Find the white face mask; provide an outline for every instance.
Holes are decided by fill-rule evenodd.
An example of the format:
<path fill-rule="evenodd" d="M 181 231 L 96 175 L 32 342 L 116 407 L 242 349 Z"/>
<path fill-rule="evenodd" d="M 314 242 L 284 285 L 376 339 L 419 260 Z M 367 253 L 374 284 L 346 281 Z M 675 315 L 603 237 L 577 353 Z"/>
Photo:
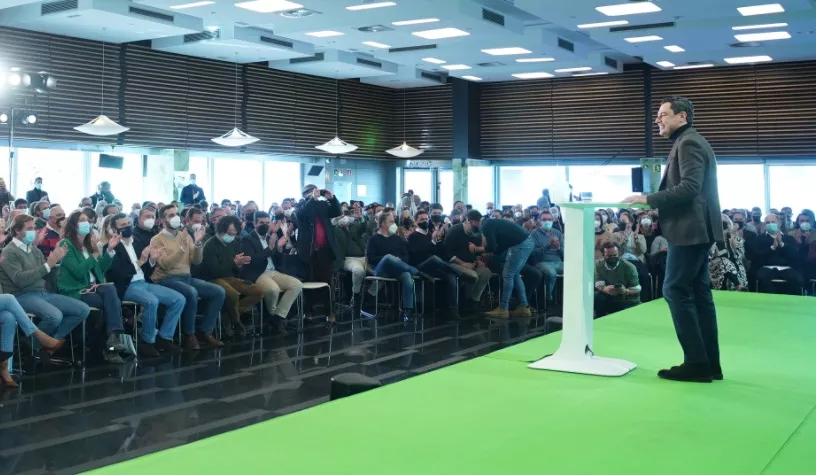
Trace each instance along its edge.
<path fill-rule="evenodd" d="M 196 232 L 200 230 L 202 226 L 201 224 L 193 224 L 191 227 L 194 232 Z"/>
<path fill-rule="evenodd" d="M 291 217 L 292 213 L 292 209 L 288 209 L 284 211 L 284 216 L 287 217 Z"/>
<path fill-rule="evenodd" d="M 51 209 L 49 208 L 47 208 L 42 211 L 42 215 L 43 219 L 47 220 L 50 218 L 51 214 Z"/>
<path fill-rule="evenodd" d="M 594 223 L 594 225 L 596 229 L 600 228 L 601 224 L 601 221 L 597 220 L 595 220 Z"/>
<path fill-rule="evenodd" d="M 389 227 L 389 229 L 388 230 L 390 235 L 393 235 L 397 233 L 398 229 L 398 227 L 396 223 L 392 223 Z"/>
<path fill-rule="evenodd" d="M 153 219 L 146 219 L 143 224 L 144 228 L 148 229 L 152 229 L 153 228 L 155 224 L 155 220 Z"/>
<path fill-rule="evenodd" d="M 347 216 L 343 216 L 339 221 L 339 225 L 344 226 L 348 225 L 350 222 L 350 218 Z"/>
<path fill-rule="evenodd" d="M 641 225 L 645 227 L 648 227 L 652 225 L 652 223 L 651 219 L 647 218 L 645 218 L 641 220 Z"/>
<path fill-rule="evenodd" d="M 178 229 L 181 225 L 181 219 L 179 216 L 175 216 L 169 220 L 169 224 L 172 229 Z"/>
<path fill-rule="evenodd" d="M 522 213 L 520 212 L 516 212 L 515 215 L 516 218 L 520 218 L 522 217 Z"/>

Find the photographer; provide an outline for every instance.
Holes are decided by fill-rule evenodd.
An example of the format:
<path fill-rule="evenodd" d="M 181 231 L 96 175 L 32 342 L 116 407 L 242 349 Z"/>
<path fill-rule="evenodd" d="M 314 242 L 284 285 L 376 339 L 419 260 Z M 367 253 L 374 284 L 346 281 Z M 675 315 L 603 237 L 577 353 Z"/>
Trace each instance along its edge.
<path fill-rule="evenodd" d="M 603 259 L 595 263 L 595 295 L 594 299 L 595 317 L 597 318 L 638 305 L 640 301 L 641 285 L 639 284 L 637 271 L 634 265 L 621 258 L 620 250 L 617 244 L 613 242 L 606 242 L 602 247 L 602 253 Z"/>

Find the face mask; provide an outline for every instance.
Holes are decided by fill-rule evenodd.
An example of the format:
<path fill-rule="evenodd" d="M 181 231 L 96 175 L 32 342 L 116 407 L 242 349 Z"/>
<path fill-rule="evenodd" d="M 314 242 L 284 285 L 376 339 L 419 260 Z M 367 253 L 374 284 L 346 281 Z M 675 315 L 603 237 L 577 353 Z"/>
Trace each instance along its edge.
<path fill-rule="evenodd" d="M 35 183 L 35 186 L 34 184 L 35 189 L 40 190 L 42 189 L 42 184 L 40 183 Z"/>
<path fill-rule="evenodd" d="M 480 227 L 471 225 L 471 229 L 469 234 L 473 236 L 474 235 L 478 235 L 480 231 Z"/>
<path fill-rule="evenodd" d="M 245 221 L 248 223 L 254 223 L 254 212 L 250 212 L 245 214 Z"/>
<path fill-rule="evenodd" d="M 344 212 L 348 211 L 348 207 L 341 207 L 342 212 L 346 213 Z"/>
<path fill-rule="evenodd" d="M 431 221 L 435 224 L 438 224 L 442 222 L 442 217 L 439 215 L 433 215 L 430 217 Z"/>
<path fill-rule="evenodd" d="M 752 220 L 755 222 L 760 222 L 761 215 L 755 214 L 757 215 L 752 215 Z"/>
<path fill-rule="evenodd" d="M 396 234 L 398 227 L 396 224 L 397 223 L 394 223 L 390 225 L 388 229 L 390 235 Z"/>
<path fill-rule="evenodd" d="M 422 222 L 417 224 L 418 227 L 423 230 L 428 230 L 429 226 L 429 223 L 427 222 Z"/>
<path fill-rule="evenodd" d="M 233 216 L 237 216 L 237 210 L 231 209 L 230 211 L 230 215 Z"/>
<path fill-rule="evenodd" d="M 283 213 L 278 213 L 280 214 L 275 214 L 275 219 L 276 221 L 280 221 L 284 220 L 285 214 Z"/>
<path fill-rule="evenodd" d="M 225 244 L 229 244 L 233 242 L 235 240 L 235 236 L 227 234 L 226 234 L 222 236 L 222 240 Z"/>
<path fill-rule="evenodd" d="M 190 181 L 189 179 L 189 184 L 194 186 L 195 184 L 196 186 L 196 181 L 195 179 L 191 179 Z"/>
<path fill-rule="evenodd" d="M 517 212 L 514 214 L 515 218 L 520 218 L 522 217 L 522 213 L 521 212 Z"/>
<path fill-rule="evenodd" d="M 812 226 L 810 222 L 801 222 L 799 225 L 801 231 L 808 232 L 812 229 Z"/>
<path fill-rule="evenodd" d="M 488 214 L 492 213 L 493 209 L 494 208 L 487 208 L 487 214 Z"/>
<path fill-rule="evenodd" d="M 49 219 L 51 215 L 51 209 L 49 208 L 47 208 L 42 211 L 42 215 L 43 219 Z"/>
<path fill-rule="evenodd" d="M 353 219 L 347 216 L 345 216 L 340 219 L 339 224 L 342 226 L 346 226 L 350 224 L 352 220 Z"/>
<path fill-rule="evenodd" d="M 36 231 L 32 230 L 27 230 L 24 237 L 23 238 L 23 242 L 28 245 L 34 242 L 36 235 Z"/>
<path fill-rule="evenodd" d="M 551 211 L 551 215 L 552 215 L 554 219 L 558 219 L 560 215 L 558 211 Z"/>
<path fill-rule="evenodd" d="M 727 230 L 729 229 L 729 225 L 728 222 L 724 221 L 723 222 L 723 230 Z"/>
<path fill-rule="evenodd" d="M 645 218 L 641 220 L 641 225 L 645 227 L 648 227 L 652 225 L 652 223 L 651 219 L 647 218 Z"/>
<path fill-rule="evenodd" d="M 128 226 L 124 228 L 119 230 L 119 234 L 124 238 L 129 238 L 132 236 L 133 232 L 133 226 Z"/>
<path fill-rule="evenodd" d="M 179 216 L 175 216 L 169 220 L 169 224 L 172 229 L 178 229 L 181 225 L 181 219 Z"/>
<path fill-rule="evenodd" d="M 197 223 L 198 224 L 193 224 L 191 227 L 191 229 L 195 232 L 199 231 L 201 229 L 202 225 Z"/>
<path fill-rule="evenodd" d="M 766 223 L 766 228 L 767 232 L 772 234 L 778 232 L 779 228 L 777 223 L 768 223 L 767 225 Z"/>
<path fill-rule="evenodd" d="M 451 220 L 452 223 L 457 224 L 462 222 L 462 219 L 459 217 L 452 217 Z"/>
<path fill-rule="evenodd" d="M 617 265 L 619 261 L 619 257 L 608 257 L 604 259 L 606 264 L 611 267 L 613 267 Z"/>
<path fill-rule="evenodd" d="M 80 222 L 78 225 L 78 231 L 79 235 L 84 236 L 88 235 L 90 233 L 91 229 L 91 225 L 90 223 L 86 221 L 87 222 Z"/>
<path fill-rule="evenodd" d="M 601 224 L 601 221 L 597 220 L 594 221 L 594 226 L 596 229 L 600 228 Z"/>
<path fill-rule="evenodd" d="M 155 220 L 153 219 L 146 219 L 143 224 L 144 228 L 148 229 L 152 229 L 153 228 L 155 224 Z"/>
<path fill-rule="evenodd" d="M 536 219 L 539 217 L 539 213 L 537 212 L 531 212 L 530 215 L 531 218 Z"/>
<path fill-rule="evenodd" d="M 553 223 L 552 221 L 544 221 L 541 226 L 545 231 L 549 231 L 552 229 Z"/>
<path fill-rule="evenodd" d="M 59 218 L 56 223 L 57 227 L 60 229 L 66 218 L 62 217 L 64 218 Z"/>
<path fill-rule="evenodd" d="M 269 233 L 269 228 L 270 228 L 269 224 L 264 223 L 256 227 L 256 230 L 259 235 L 264 236 Z"/>
<path fill-rule="evenodd" d="M 292 213 L 292 209 L 289 209 L 285 210 L 283 214 L 284 214 L 285 217 L 291 217 Z"/>

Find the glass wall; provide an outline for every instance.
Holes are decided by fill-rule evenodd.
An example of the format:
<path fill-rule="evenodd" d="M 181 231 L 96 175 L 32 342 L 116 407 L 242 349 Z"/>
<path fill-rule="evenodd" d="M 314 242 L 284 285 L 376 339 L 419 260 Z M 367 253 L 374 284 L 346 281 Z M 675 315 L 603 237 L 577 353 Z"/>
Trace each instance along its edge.
<path fill-rule="evenodd" d="M 478 210 L 484 213 L 486 209 L 486 203 L 494 201 L 494 171 L 493 167 L 487 166 L 472 166 L 468 168 L 468 195 L 467 199 L 468 203 L 472 205 L 474 209 Z"/>
<path fill-rule="evenodd" d="M 122 169 L 110 168 L 103 168 L 99 166 L 99 153 L 92 153 L 90 159 L 90 185 L 93 189 L 86 196 L 94 193 L 97 185 L 103 181 L 109 182 L 111 186 L 111 191 L 115 198 L 121 201 L 124 210 L 129 211 L 133 203 L 142 203 L 143 199 L 143 156 L 139 154 L 116 154 L 123 158 Z M 75 201 L 79 201 L 79 197 Z"/>
<path fill-rule="evenodd" d="M 268 210 L 273 202 L 280 204 L 283 199 L 288 198 L 300 198 L 302 189 L 301 182 L 301 164 L 296 162 L 288 162 L 266 161 L 264 164 L 264 202 L 262 206 L 263 210 Z"/>
<path fill-rule="evenodd" d="M 803 209 L 816 209 L 816 191 L 814 187 L 816 183 L 816 165 L 794 165 L 788 166 L 772 165 L 768 167 L 770 188 L 770 207 L 778 209 L 787 206 L 791 207 L 795 215 Z"/>
<path fill-rule="evenodd" d="M 218 202 L 224 199 L 229 199 L 233 201 L 239 201 L 243 204 L 250 200 L 254 200 L 259 203 L 263 200 L 262 191 L 263 187 L 262 182 L 263 178 L 262 161 L 249 159 L 214 158 L 213 162 L 214 178 L 214 195 L 212 199 Z"/>
<path fill-rule="evenodd" d="M 569 166 L 569 182 L 573 187 L 573 193 L 577 195 L 582 192 L 592 192 L 593 196 L 592 200 L 596 202 L 618 202 L 632 194 L 631 171 L 634 166 L 624 165 L 599 165 L 595 166 Z"/>
<path fill-rule="evenodd" d="M 414 193 L 418 195 L 423 199 L 433 203 L 433 184 L 432 171 L 424 169 L 419 170 L 415 169 L 404 169 L 404 181 L 402 185 L 402 189 L 397 190 L 399 196 L 412 189 Z M 445 211 L 450 210 L 446 206 Z"/>
<path fill-rule="evenodd" d="M 745 208 L 749 209 L 756 206 L 762 208 L 763 212 L 767 212 L 766 206 L 764 164 L 717 164 L 720 205 L 722 209 L 739 208 Z"/>
<path fill-rule="evenodd" d="M 454 178 L 452 170 L 441 169 L 438 171 L 439 183 L 439 201 L 446 213 L 447 212 L 452 210 L 454 201 Z"/>
<path fill-rule="evenodd" d="M 17 174 L 15 198 L 24 198 L 27 191 L 33 189 L 33 182 L 36 177 L 43 177 L 43 190 L 47 192 L 52 203 L 58 203 L 62 205 L 68 210 L 78 205 L 82 197 L 93 193 L 83 189 L 85 181 L 85 153 L 81 152 L 40 149 L 17 149 Z"/>
<path fill-rule="evenodd" d="M 566 167 L 562 166 L 501 166 L 499 174 L 500 186 L 500 206 L 521 204 L 525 207 L 536 203 L 544 188 L 548 188 L 558 181 L 564 182 L 566 178 Z"/>

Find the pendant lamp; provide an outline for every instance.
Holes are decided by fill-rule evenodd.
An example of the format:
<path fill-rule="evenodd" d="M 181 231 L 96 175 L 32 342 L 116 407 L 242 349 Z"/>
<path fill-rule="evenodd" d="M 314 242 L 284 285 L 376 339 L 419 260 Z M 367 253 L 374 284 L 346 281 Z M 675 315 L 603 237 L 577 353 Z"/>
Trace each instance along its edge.
<path fill-rule="evenodd" d="M 336 78 L 336 136 L 331 140 L 321 145 L 315 146 L 315 148 L 331 154 L 338 155 L 352 152 L 358 149 L 357 145 L 350 144 L 339 138 L 339 80 Z"/>
<path fill-rule="evenodd" d="M 406 91 L 404 88 L 403 93 L 403 135 L 404 141 L 402 145 L 388 150 L 386 152 L 399 158 L 405 158 L 407 159 L 415 157 L 424 153 L 424 150 L 414 148 L 408 145 L 405 137 L 406 133 L 406 118 L 407 114 L 406 105 Z"/>
<path fill-rule="evenodd" d="M 234 128 L 222 136 L 211 139 L 213 142 L 223 146 L 232 147 L 239 147 L 248 145 L 259 141 L 259 139 L 244 132 L 239 129 L 237 120 L 238 116 L 238 64 L 236 61 L 235 66 L 235 90 L 234 113 Z"/>
<path fill-rule="evenodd" d="M 105 42 L 102 43 L 102 73 L 101 96 L 101 115 L 87 123 L 73 128 L 76 130 L 89 135 L 98 136 L 110 136 L 119 134 L 131 130 L 127 127 L 122 126 L 111 119 L 104 114 L 104 96 L 105 72 Z"/>

